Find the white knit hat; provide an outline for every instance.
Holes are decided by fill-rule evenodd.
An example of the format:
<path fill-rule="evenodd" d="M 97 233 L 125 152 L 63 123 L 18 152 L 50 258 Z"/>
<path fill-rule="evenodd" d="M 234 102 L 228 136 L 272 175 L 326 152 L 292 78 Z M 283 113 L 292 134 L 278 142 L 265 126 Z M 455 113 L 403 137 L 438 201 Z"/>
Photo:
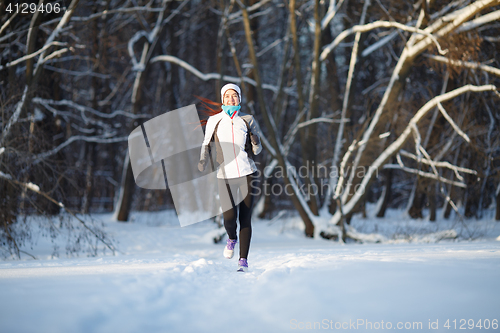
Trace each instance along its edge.
<path fill-rule="evenodd" d="M 225 85 L 224 85 L 221 90 L 221 98 L 222 102 L 224 99 L 224 95 L 226 91 L 231 89 L 236 91 L 238 95 L 239 99 L 239 103 L 241 103 L 242 98 L 241 97 L 241 91 L 239 87 L 235 84 L 230 83 Z"/>

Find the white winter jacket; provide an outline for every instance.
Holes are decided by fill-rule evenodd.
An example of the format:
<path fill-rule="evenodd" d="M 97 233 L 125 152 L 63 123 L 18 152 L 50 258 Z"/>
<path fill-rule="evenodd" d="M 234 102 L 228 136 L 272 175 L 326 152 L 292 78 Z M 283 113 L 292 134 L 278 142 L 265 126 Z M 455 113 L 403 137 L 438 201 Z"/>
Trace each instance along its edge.
<path fill-rule="evenodd" d="M 232 118 L 226 112 L 221 112 L 208 118 L 204 139 L 201 150 L 200 160 L 206 158 L 205 154 L 206 148 L 209 144 L 214 132 L 216 126 L 218 125 L 216 133 L 221 144 L 224 159 L 224 163 L 220 166 L 217 174 L 217 178 L 224 178 L 228 179 L 242 177 L 258 171 L 254 161 L 250 158 L 245 150 L 245 146 L 247 139 L 248 129 L 243 119 L 248 123 L 252 133 L 261 138 L 261 132 L 257 123 L 251 115 L 236 111 Z M 252 149 L 255 156 L 263 150 L 259 139 L 258 144 L 252 144 Z"/>

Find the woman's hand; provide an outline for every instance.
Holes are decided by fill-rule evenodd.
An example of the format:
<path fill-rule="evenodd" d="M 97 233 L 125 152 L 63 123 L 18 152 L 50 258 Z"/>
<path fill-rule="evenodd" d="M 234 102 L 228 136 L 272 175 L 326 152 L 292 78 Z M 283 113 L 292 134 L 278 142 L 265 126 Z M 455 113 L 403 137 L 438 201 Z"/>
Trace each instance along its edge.
<path fill-rule="evenodd" d="M 202 172 L 205 170 L 206 166 L 206 160 L 203 159 L 199 161 L 198 165 L 198 169 L 201 173 Z"/>

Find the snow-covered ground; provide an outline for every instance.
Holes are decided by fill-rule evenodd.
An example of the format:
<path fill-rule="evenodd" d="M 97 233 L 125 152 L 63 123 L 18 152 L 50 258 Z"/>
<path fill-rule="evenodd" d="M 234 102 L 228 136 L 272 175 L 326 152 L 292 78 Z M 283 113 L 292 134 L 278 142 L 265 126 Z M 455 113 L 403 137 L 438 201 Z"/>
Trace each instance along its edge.
<path fill-rule="evenodd" d="M 238 257 L 228 260 L 222 257 L 224 243 L 213 244 L 214 223 L 205 222 L 181 228 L 171 212 L 155 213 L 135 213 L 131 223 L 110 222 L 110 215 L 97 216 L 105 222 L 105 230 L 113 237 L 120 252 L 114 257 L 108 252 L 98 257 L 52 258 L 51 242 L 41 237 L 34 247 L 24 249 L 40 258 L 35 261 L 24 255 L 21 261 L 12 260 L 0 261 L 0 333 L 21 332 L 244 332 L 343 331 L 376 332 L 381 330 L 457 332 L 461 328 L 472 332 L 499 331 L 500 307 L 500 224 L 489 218 L 465 223 L 454 221 L 412 221 L 403 217 L 399 211 L 391 211 L 386 219 L 354 219 L 352 224 L 358 233 L 379 233 L 380 244 L 339 243 L 320 239 L 303 238 L 302 226 L 297 218 L 287 217 L 274 221 L 254 220 L 248 273 L 236 273 Z M 460 238 L 435 242 L 442 230 L 455 230 Z"/>

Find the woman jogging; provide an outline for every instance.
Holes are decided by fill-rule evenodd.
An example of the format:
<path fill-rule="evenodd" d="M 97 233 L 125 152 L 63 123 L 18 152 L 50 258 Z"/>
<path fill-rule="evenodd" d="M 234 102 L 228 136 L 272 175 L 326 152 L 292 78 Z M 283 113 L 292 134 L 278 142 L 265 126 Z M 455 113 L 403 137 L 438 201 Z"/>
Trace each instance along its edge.
<path fill-rule="evenodd" d="M 239 220 L 240 228 L 239 232 L 240 250 L 240 258 L 238 262 L 238 271 L 246 272 L 248 268 L 247 260 L 252 232 L 251 221 L 252 208 L 256 189 L 251 184 L 257 170 L 256 166 L 253 160 L 253 156 L 259 154 L 262 149 L 259 137 L 260 130 L 253 116 L 240 112 L 241 106 L 241 90 L 236 84 L 226 84 L 221 90 L 222 108 L 208 118 L 198 168 L 203 172 L 209 159 L 209 142 L 214 141 L 217 148 L 217 161 L 220 165 L 217 175 L 218 180 L 219 196 L 223 212 L 224 224 L 228 237 L 227 244 L 224 250 L 224 256 L 229 259 L 233 258 L 235 244 L 237 243 L 237 217 Z M 204 103 L 217 104 L 203 98 Z"/>

